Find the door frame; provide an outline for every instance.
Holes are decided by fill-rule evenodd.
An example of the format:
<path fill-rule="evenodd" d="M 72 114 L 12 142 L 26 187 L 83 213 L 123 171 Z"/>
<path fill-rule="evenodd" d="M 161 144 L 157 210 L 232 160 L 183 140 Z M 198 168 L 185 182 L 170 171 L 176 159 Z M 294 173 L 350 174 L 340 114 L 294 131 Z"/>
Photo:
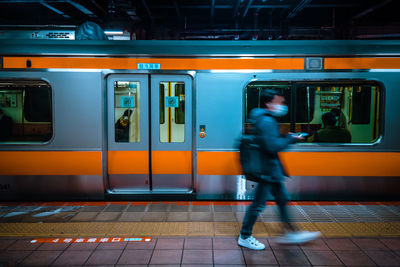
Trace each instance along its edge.
<path fill-rule="evenodd" d="M 155 71 L 147 72 L 131 73 L 122 71 L 117 73 L 109 73 L 104 76 L 105 82 L 105 125 L 105 132 L 104 171 L 105 176 L 104 181 L 105 187 L 107 194 L 171 194 L 175 194 L 179 193 L 190 194 L 196 192 L 196 174 L 197 164 L 196 141 L 196 103 L 195 99 L 196 93 L 196 86 L 195 82 L 196 72 L 192 71 L 156 72 Z M 151 130 L 152 126 L 151 115 L 152 111 L 151 98 L 151 89 L 152 77 L 169 76 L 176 78 L 188 76 L 188 80 L 184 83 L 190 83 L 191 91 L 191 103 L 187 102 L 191 105 L 191 114 L 187 117 L 191 120 L 191 124 L 188 128 L 189 132 L 187 136 L 192 139 L 190 141 L 191 160 L 191 186 L 190 190 L 184 192 L 176 191 L 154 192 L 151 187 L 152 172 L 151 169 L 151 156 L 152 146 L 151 141 L 152 135 Z M 143 132 L 150 134 L 146 141 L 140 144 L 134 143 L 129 143 L 129 145 L 134 144 L 139 145 L 126 147 L 127 143 L 117 143 L 114 138 L 115 134 L 114 127 L 114 101 L 113 103 L 114 92 L 113 81 L 117 80 L 134 81 L 140 81 L 137 79 L 144 79 L 147 81 L 143 84 L 147 87 L 147 92 L 144 100 L 141 100 L 141 103 L 146 103 L 141 107 L 141 130 L 140 128 L 141 138 L 144 136 Z M 117 188 L 113 188 L 110 184 L 109 159 L 109 152 L 113 149 L 117 149 L 123 151 L 145 151 L 147 146 L 148 154 L 148 168 L 149 188 L 146 190 L 131 189 L 123 190 Z M 147 118 L 147 126 L 143 127 L 143 122 Z M 147 113 L 143 118 L 142 113 Z M 141 91 L 141 98 L 144 96 Z"/>

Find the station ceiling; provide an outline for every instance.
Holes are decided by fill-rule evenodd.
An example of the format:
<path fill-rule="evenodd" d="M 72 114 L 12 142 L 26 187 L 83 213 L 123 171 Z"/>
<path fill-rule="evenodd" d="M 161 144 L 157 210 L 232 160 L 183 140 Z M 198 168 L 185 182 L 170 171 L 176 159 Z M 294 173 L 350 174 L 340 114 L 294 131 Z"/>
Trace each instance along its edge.
<path fill-rule="evenodd" d="M 396 0 L 0 0 L 0 29 L 43 28 L 74 28 L 86 21 L 94 21 L 104 29 L 123 30 L 133 33 L 136 39 L 255 39 L 261 40 L 270 39 L 398 39 L 400 35 L 400 18 Z"/>

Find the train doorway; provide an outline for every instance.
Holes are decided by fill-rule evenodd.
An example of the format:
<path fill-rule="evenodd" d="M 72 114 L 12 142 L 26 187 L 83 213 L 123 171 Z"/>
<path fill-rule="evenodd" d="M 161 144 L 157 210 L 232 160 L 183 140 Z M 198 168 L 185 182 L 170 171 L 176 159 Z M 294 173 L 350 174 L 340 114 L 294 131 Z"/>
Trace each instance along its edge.
<path fill-rule="evenodd" d="M 107 80 L 107 165 L 108 189 L 114 193 L 125 193 L 129 194 L 136 193 L 191 193 L 193 188 L 192 139 L 192 77 L 185 75 L 146 75 L 142 74 L 132 75 L 124 75 L 110 75 Z"/>

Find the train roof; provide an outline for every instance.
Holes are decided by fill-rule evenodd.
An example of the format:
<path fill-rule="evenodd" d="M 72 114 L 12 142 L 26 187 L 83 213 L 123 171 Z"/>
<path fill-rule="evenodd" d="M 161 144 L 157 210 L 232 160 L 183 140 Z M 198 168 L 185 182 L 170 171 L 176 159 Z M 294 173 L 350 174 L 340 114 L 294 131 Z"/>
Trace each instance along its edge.
<path fill-rule="evenodd" d="M 264 56 L 279 56 L 283 57 L 290 56 L 400 56 L 400 40 L 283 40 L 261 41 L 235 41 L 231 40 L 221 41 L 169 41 L 147 40 L 127 41 L 73 40 L 0 40 L 0 56 L 23 55 L 60 56 L 110 56 L 121 57 L 132 56 L 183 57 L 211 57 Z"/>

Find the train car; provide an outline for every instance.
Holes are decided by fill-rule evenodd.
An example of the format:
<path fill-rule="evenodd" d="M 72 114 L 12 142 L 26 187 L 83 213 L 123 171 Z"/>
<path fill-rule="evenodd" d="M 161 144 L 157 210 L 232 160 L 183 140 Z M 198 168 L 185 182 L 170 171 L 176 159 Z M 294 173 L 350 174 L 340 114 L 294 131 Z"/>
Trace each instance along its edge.
<path fill-rule="evenodd" d="M 99 41 L 26 40 L 0 40 L 0 193 L 0 200 L 42 199 L 56 200 L 145 199 L 230 199 L 235 200 L 250 199 L 255 184 L 244 179 L 238 159 L 237 139 L 249 130 L 248 115 L 251 109 L 259 106 L 260 91 L 272 87 L 285 95 L 289 109 L 288 115 L 279 119 L 281 132 L 306 132 L 310 137 L 279 154 L 288 173 L 287 187 L 294 200 L 373 200 L 398 199 L 400 194 L 400 118 L 399 111 L 400 89 L 400 41 Z M 332 134 L 330 139 L 321 139 L 321 131 L 330 128 L 321 120 L 325 113 L 335 114 L 333 127 L 348 135 L 343 138 L 340 133 Z"/>

